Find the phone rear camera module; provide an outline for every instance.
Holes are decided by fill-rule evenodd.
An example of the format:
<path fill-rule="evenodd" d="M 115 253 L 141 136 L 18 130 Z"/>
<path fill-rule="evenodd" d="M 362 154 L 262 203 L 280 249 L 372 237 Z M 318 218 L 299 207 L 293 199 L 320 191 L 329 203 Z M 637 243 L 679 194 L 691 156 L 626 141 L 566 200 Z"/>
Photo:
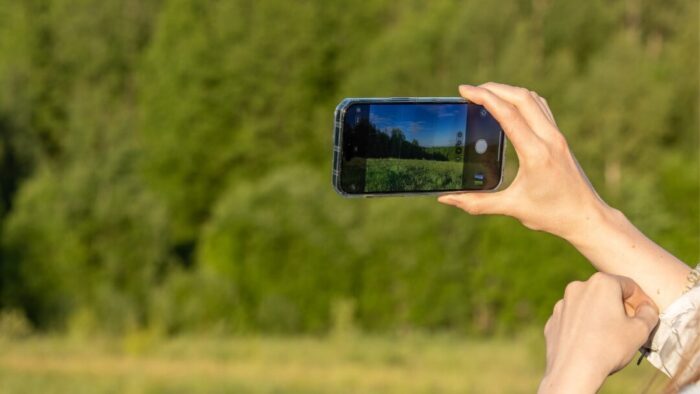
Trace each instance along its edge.
<path fill-rule="evenodd" d="M 480 139 L 476 141 L 475 146 L 474 148 L 477 154 L 481 154 L 485 153 L 488 147 L 488 142 L 484 139 Z"/>

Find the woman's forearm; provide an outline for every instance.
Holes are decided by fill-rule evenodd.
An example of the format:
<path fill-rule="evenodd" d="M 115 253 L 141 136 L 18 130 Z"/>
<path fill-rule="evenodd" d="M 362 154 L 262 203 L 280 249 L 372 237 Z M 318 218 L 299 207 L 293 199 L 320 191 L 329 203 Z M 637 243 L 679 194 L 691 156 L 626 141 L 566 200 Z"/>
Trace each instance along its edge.
<path fill-rule="evenodd" d="M 444 195 L 439 198 L 440 202 L 458 207 L 472 214 L 501 214 L 515 217 L 528 228 L 548 232 L 568 240 L 602 272 L 629 277 L 638 283 L 662 310 L 682 293 L 689 268 L 673 256 L 647 238 L 619 212 L 606 205 L 597 194 L 569 148 L 565 138 L 559 129 L 546 101 L 536 93 L 523 88 L 489 82 L 478 86 L 463 85 L 459 88 L 462 96 L 471 102 L 482 105 L 496 118 L 517 153 L 519 161 L 518 171 L 513 181 L 505 190 L 494 193 L 469 193 Z"/>
<path fill-rule="evenodd" d="M 591 210 L 583 224 L 575 232 L 563 236 L 601 272 L 629 277 L 639 284 L 642 288 L 654 301 L 662 311 L 682 294 L 690 268 L 671 254 L 645 236 L 620 211 L 603 204 Z"/>

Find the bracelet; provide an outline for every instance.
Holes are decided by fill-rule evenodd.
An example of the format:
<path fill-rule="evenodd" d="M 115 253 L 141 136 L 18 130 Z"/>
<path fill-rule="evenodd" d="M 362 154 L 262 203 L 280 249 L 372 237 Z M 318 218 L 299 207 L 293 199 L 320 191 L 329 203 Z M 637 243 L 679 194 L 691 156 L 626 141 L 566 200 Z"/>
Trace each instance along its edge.
<path fill-rule="evenodd" d="M 687 284 L 684 290 L 684 293 L 688 292 L 696 286 L 698 285 L 698 281 L 700 280 L 700 264 L 698 264 L 695 268 L 690 271 L 687 277 Z"/>

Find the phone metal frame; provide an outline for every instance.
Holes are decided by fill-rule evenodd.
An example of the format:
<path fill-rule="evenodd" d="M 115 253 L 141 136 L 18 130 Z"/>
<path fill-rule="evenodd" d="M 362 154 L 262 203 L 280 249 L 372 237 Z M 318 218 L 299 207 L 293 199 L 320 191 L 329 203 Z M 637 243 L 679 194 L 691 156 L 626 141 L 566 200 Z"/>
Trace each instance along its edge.
<path fill-rule="evenodd" d="M 460 97 L 390 97 L 388 98 L 345 98 L 337 105 L 334 115 L 334 135 L 333 160 L 332 183 L 336 192 L 343 197 L 348 198 L 396 197 L 407 196 L 414 196 L 418 195 L 422 196 L 439 195 L 463 193 L 488 193 L 498 191 L 503 182 L 504 176 L 505 162 L 507 143 L 507 139 L 504 134 L 501 141 L 502 146 L 501 155 L 501 165 L 499 181 L 493 189 L 477 190 L 435 191 L 413 191 L 401 193 L 378 193 L 374 192 L 368 193 L 347 193 L 340 188 L 340 173 L 342 157 L 342 129 L 347 109 L 354 104 L 397 103 L 471 103 L 467 100 Z"/>

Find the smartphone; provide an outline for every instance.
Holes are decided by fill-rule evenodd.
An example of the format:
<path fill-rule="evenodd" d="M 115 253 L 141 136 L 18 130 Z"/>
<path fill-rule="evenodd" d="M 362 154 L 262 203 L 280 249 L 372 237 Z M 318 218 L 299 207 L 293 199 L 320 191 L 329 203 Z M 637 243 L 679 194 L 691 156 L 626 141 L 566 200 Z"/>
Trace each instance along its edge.
<path fill-rule="evenodd" d="M 505 140 L 501 126 L 484 107 L 469 102 L 461 98 L 347 98 L 340 102 L 335 111 L 333 166 L 333 185 L 338 194 L 347 197 L 400 196 L 423 194 L 439 194 L 463 191 L 492 191 L 498 188 L 503 178 Z"/>

